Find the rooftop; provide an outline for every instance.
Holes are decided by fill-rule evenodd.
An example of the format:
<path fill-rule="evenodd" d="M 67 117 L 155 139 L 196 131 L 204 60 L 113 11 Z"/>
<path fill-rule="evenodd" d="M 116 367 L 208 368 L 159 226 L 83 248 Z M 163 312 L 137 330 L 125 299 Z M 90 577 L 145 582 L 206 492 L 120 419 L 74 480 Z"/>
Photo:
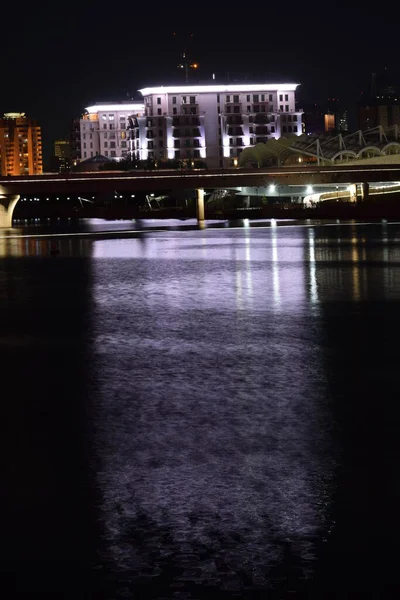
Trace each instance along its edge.
<path fill-rule="evenodd" d="M 123 111 L 140 112 L 144 110 L 143 104 L 139 101 L 135 102 L 131 101 L 123 101 L 118 103 L 114 102 L 107 102 L 97 103 L 84 109 L 89 113 L 95 113 L 103 111 Z"/>
<path fill-rule="evenodd" d="M 250 84 L 206 85 L 189 85 L 149 87 L 138 90 L 143 96 L 154 94 L 183 93 L 200 93 L 204 92 L 215 93 L 248 92 L 283 91 L 281 92 L 295 91 L 300 84 L 296 83 L 262 83 L 258 84 Z"/>

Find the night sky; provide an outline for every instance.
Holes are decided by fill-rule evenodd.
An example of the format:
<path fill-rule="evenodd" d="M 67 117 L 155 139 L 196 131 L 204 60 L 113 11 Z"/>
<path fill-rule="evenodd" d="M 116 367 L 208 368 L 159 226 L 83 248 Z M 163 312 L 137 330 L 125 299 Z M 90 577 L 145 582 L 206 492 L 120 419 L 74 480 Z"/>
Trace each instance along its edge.
<path fill-rule="evenodd" d="M 211 74 L 216 73 L 216 82 L 243 82 L 294 81 L 302 84 L 298 94 L 299 104 L 312 102 L 323 103 L 329 97 L 339 97 L 341 106 L 348 109 L 352 118 L 355 105 L 363 90 L 367 93 L 372 71 L 380 71 L 386 66 L 396 79 L 400 79 L 397 74 L 400 42 L 395 15 L 388 9 L 381 13 L 365 4 L 355 7 L 349 3 L 254 3 L 246 10 L 233 3 L 197 3 L 163 4 L 160 9 L 155 2 L 142 5 L 127 2 L 83 4 L 74 0 L 64 3 L 55 3 L 46 8 L 33 3 L 28 6 L 7 4 L 2 11 L 0 112 L 22 111 L 39 120 L 42 127 L 45 161 L 51 151 L 54 138 L 67 136 L 71 120 L 80 115 L 86 106 L 97 101 L 118 101 L 141 96 L 136 91 L 143 86 L 183 82 L 183 72 L 176 68 L 183 48 L 201 65 L 190 82 L 212 83 Z"/>

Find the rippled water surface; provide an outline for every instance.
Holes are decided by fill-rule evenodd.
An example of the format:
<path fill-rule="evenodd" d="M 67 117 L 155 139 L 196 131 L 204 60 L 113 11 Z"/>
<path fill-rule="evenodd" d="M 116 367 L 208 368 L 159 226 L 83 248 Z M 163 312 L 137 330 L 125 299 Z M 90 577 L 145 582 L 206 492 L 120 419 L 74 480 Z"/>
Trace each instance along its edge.
<path fill-rule="evenodd" d="M 399 462 L 398 362 L 400 291 L 400 225 L 395 223 L 357 224 L 237 223 L 197 230 L 192 223 L 105 224 L 83 222 L 73 235 L 51 237 L 53 228 L 20 228 L 0 234 L 0 358 L 2 367 L 1 420 L 2 426 L 1 557 L 5 583 L 26 597 L 34 590 L 57 598 L 370 598 L 397 598 L 396 566 L 400 485 Z"/>

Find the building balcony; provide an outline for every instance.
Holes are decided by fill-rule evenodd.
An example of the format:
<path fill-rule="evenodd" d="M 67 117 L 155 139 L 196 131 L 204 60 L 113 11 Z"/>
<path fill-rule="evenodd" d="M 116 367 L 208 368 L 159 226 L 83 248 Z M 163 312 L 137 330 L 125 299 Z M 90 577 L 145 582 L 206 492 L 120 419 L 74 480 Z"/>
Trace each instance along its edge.
<path fill-rule="evenodd" d="M 197 140 L 193 140 L 193 141 L 186 140 L 184 144 L 174 145 L 174 149 L 176 150 L 189 149 L 200 149 L 201 147 L 199 143 L 197 143 Z"/>
<path fill-rule="evenodd" d="M 229 127 L 227 132 L 229 136 L 242 136 L 244 135 L 243 128 L 241 127 L 231 127 L 233 126 Z"/>
<path fill-rule="evenodd" d="M 181 115 L 191 116 L 192 115 L 198 115 L 199 113 L 198 106 L 190 105 L 182 105 L 180 110 L 179 113 Z"/>
<path fill-rule="evenodd" d="M 187 127 L 190 125 L 196 127 L 200 126 L 200 120 L 198 116 L 186 116 L 182 117 L 173 116 L 173 120 L 172 125 L 174 127 Z"/>
<path fill-rule="evenodd" d="M 193 129 L 173 129 L 173 137 L 178 138 L 183 138 L 187 137 L 188 138 L 192 138 L 201 137 L 201 134 L 199 129 L 195 128 Z"/>
<path fill-rule="evenodd" d="M 228 115 L 226 118 L 227 125 L 243 125 L 243 119 L 241 115 Z"/>
<path fill-rule="evenodd" d="M 256 113 L 254 117 L 254 123 L 257 124 L 266 124 L 270 123 L 270 117 L 265 113 Z"/>
<path fill-rule="evenodd" d="M 226 105 L 223 106 L 226 113 L 228 108 L 230 111 L 230 113 L 234 112 L 235 107 L 236 109 L 236 113 L 241 113 L 242 111 L 242 103 L 238 102 L 232 102 L 224 104 Z"/>
<path fill-rule="evenodd" d="M 255 129 L 256 136 L 257 135 L 268 135 L 268 127 L 266 126 L 257 126 Z"/>

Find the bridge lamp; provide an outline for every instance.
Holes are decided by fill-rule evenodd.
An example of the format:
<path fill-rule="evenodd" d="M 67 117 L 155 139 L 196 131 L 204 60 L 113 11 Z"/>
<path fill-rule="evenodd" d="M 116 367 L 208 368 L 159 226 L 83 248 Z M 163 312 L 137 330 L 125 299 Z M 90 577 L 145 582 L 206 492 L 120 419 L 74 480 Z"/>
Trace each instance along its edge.
<path fill-rule="evenodd" d="M 270 184 L 269 187 L 269 192 L 272 193 L 276 191 L 276 186 L 274 184 Z"/>
<path fill-rule="evenodd" d="M 131 198 L 134 198 L 136 196 L 133 194 L 131 194 Z"/>
<path fill-rule="evenodd" d="M 313 193 L 313 189 L 311 185 L 308 185 L 306 189 L 306 193 L 308 194 L 312 194 Z"/>
<path fill-rule="evenodd" d="M 67 200 L 70 200 L 70 197 L 67 197 Z"/>

